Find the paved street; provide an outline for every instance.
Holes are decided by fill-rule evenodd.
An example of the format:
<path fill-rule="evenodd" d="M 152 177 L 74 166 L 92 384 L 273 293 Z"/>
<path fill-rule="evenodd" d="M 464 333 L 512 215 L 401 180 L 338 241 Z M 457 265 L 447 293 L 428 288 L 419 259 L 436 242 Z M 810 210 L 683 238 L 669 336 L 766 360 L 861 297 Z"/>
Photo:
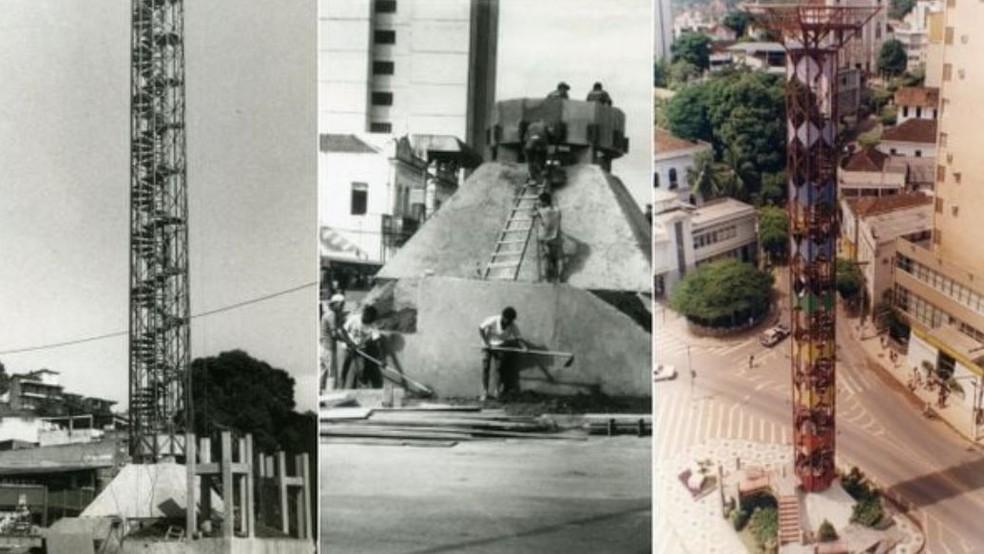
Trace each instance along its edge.
<path fill-rule="evenodd" d="M 449 447 L 370 446 L 323 444 L 320 449 L 321 517 L 322 552 L 326 554 L 367 553 L 474 553 L 489 554 L 562 552 L 592 554 L 600 552 L 642 554 L 651 550 L 651 441 L 632 436 L 610 437 L 593 437 L 586 441 L 542 440 L 476 440 Z"/>
<path fill-rule="evenodd" d="M 984 454 L 942 423 L 924 418 L 906 390 L 883 371 L 870 364 L 859 342 L 851 338 L 851 326 L 858 322 L 841 316 L 838 321 L 838 454 L 840 465 L 860 465 L 871 477 L 916 509 L 927 536 L 927 553 L 984 552 L 984 530 L 979 523 L 979 515 L 984 508 Z M 674 381 L 657 383 L 655 398 L 656 462 L 709 439 L 740 439 L 771 443 L 790 443 L 789 338 L 771 349 L 762 347 L 754 334 L 725 339 L 698 338 L 689 336 L 683 319 L 667 309 L 657 309 L 656 360 L 675 365 L 680 376 Z M 659 516 L 658 497 L 656 531 L 667 538 L 666 552 L 678 551 Z M 686 345 L 690 345 L 689 362 L 698 375 L 691 385 Z M 748 368 L 749 354 L 755 356 L 754 367 Z"/>

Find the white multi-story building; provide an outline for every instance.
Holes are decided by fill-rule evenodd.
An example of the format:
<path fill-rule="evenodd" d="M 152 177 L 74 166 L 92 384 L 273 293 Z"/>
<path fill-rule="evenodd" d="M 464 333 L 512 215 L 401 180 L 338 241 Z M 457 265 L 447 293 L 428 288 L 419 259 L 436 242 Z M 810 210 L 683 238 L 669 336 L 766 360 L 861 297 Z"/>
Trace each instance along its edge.
<path fill-rule="evenodd" d="M 654 189 L 663 190 L 676 194 L 679 199 L 693 204 L 700 200 L 693 195 L 688 182 L 688 172 L 693 169 L 697 155 L 704 153 L 710 153 L 712 149 L 711 145 L 702 141 L 692 141 L 679 138 L 668 131 L 657 127 L 655 131 L 654 174 Z"/>
<path fill-rule="evenodd" d="M 860 35 L 852 39 L 839 51 L 839 65 L 863 70 L 866 73 L 875 73 L 877 69 L 877 61 L 882 44 L 888 39 L 887 0 L 825 0 L 826 6 L 879 9 L 872 18 L 868 20 L 862 28 Z"/>
<path fill-rule="evenodd" d="M 681 201 L 671 192 L 658 190 L 655 194 L 653 220 L 654 260 L 656 296 L 668 295 L 673 286 L 689 272 L 702 264 L 722 259 L 733 258 L 752 263 L 757 261 L 757 215 L 754 207 L 730 198 L 724 198 L 710 201 L 699 208 Z"/>
<path fill-rule="evenodd" d="M 498 0 L 320 0 L 319 23 L 319 131 L 323 133 L 384 133 L 400 136 L 416 133 L 456 136 L 484 155 L 487 118 L 494 103 L 498 14 Z"/>
<path fill-rule="evenodd" d="M 908 69 L 912 70 L 927 64 L 930 48 L 930 39 L 931 29 L 936 24 L 933 14 L 942 14 L 943 4 L 940 0 L 919 0 L 901 22 L 896 22 L 893 32 L 894 38 L 900 41 L 906 51 L 908 60 L 907 65 Z"/>
<path fill-rule="evenodd" d="M 670 0 L 655 0 L 654 13 L 654 57 L 655 61 L 659 61 L 663 59 L 669 58 L 671 54 L 670 49 L 674 37 L 673 32 L 673 21 L 671 13 L 671 4 Z"/>

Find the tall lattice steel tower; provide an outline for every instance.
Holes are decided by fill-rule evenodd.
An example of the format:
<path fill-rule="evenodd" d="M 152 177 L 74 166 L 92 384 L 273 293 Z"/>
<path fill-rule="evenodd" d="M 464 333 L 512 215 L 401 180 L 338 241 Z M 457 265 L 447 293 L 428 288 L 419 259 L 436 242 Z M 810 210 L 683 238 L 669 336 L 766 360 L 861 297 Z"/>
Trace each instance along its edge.
<path fill-rule="evenodd" d="M 788 210 L 790 221 L 790 258 L 792 351 L 791 362 L 793 407 L 794 468 L 804 491 L 822 491 L 829 487 L 835 476 L 835 243 L 838 231 L 836 178 L 838 109 L 837 102 L 837 53 L 878 10 L 867 8 L 834 7 L 805 3 L 801 4 L 758 4 L 754 10 L 764 15 L 770 26 L 782 33 L 787 53 L 786 77 Z"/>
<path fill-rule="evenodd" d="M 129 370 L 130 453 L 136 463 L 150 462 L 184 453 L 182 432 L 190 420 L 189 317 L 187 205 L 184 107 L 183 0 L 132 0 L 131 59 L 131 154 Z"/>

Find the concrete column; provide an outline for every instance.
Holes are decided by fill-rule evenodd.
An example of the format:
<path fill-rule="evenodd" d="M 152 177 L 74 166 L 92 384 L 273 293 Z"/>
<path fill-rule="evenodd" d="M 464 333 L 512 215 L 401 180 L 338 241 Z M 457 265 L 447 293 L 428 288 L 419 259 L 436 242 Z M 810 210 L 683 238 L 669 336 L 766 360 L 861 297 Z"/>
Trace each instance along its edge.
<path fill-rule="evenodd" d="M 221 432 L 221 461 L 220 466 L 221 470 L 223 505 L 223 537 L 230 540 L 233 536 L 233 531 L 235 523 L 235 516 L 234 487 L 232 469 L 232 446 L 231 433 L 227 431 Z"/>
<path fill-rule="evenodd" d="M 196 459 L 196 447 L 194 434 L 189 432 L 185 436 L 186 453 L 186 489 L 187 493 L 186 500 L 186 530 L 185 537 L 186 541 L 190 542 L 197 528 L 197 523 L 195 515 L 196 499 L 195 491 Z"/>
<path fill-rule="evenodd" d="M 248 434 L 245 439 L 245 450 L 242 454 L 243 460 L 247 465 L 247 472 L 244 478 L 246 482 L 246 496 L 244 500 L 244 509 L 247 515 L 247 537 L 252 539 L 255 535 L 255 508 L 256 504 L 254 501 L 254 456 L 253 451 L 252 436 Z"/>
<path fill-rule="evenodd" d="M 240 510 L 240 514 L 239 520 L 241 532 L 248 536 L 250 532 L 248 525 L 247 511 L 252 507 L 247 504 L 247 486 L 248 474 L 241 474 L 237 477 L 238 482 Z M 238 457 L 237 461 L 241 463 L 247 463 L 248 459 L 246 456 L 246 439 L 241 437 L 238 441 Z"/>
<path fill-rule="evenodd" d="M 277 484 L 280 498 L 281 516 L 281 524 L 282 532 L 289 535 L 289 517 L 288 494 L 288 490 L 286 482 L 286 457 L 284 451 L 278 451 L 276 455 L 277 461 Z"/>

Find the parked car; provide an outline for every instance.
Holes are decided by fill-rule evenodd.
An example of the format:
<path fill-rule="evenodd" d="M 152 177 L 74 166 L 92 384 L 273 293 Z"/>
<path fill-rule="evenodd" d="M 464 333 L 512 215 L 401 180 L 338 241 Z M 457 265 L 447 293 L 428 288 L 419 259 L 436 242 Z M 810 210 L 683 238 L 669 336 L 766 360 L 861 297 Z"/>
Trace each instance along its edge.
<path fill-rule="evenodd" d="M 654 371 L 654 382 L 674 379 L 677 374 L 674 365 L 657 364 Z"/>
<path fill-rule="evenodd" d="M 763 332 L 760 336 L 760 343 L 764 346 L 771 347 L 779 343 L 791 333 L 788 327 L 782 324 L 779 324 Z"/>

